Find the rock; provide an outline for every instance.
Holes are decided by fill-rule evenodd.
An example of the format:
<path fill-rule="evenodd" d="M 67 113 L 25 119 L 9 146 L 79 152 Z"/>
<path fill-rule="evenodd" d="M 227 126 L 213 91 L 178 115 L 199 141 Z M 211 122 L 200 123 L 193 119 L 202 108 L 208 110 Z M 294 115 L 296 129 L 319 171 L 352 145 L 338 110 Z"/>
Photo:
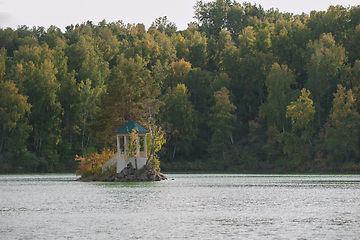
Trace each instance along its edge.
<path fill-rule="evenodd" d="M 106 177 L 105 180 L 105 181 L 112 182 L 116 179 L 115 178 L 113 175 L 110 175 Z"/>
<path fill-rule="evenodd" d="M 129 173 L 128 175 L 131 175 L 134 174 L 135 170 L 136 169 L 132 167 L 132 164 L 128 170 L 128 174 Z M 131 163 L 130 162 L 130 164 L 131 164 Z"/>
<path fill-rule="evenodd" d="M 121 171 L 123 173 L 124 177 L 128 176 L 129 175 L 134 174 L 135 170 L 134 167 L 133 167 L 131 162 L 129 162 L 125 168 Z"/>
<path fill-rule="evenodd" d="M 124 177 L 128 176 L 129 174 L 129 169 L 127 168 L 125 168 L 120 172 L 123 173 Z"/>
<path fill-rule="evenodd" d="M 94 175 L 83 178 L 76 179 L 78 180 L 76 181 L 81 181 L 85 182 L 96 181 L 99 179 L 99 175 L 96 174 Z"/>
<path fill-rule="evenodd" d="M 159 177 L 160 175 L 161 180 L 167 180 L 167 177 L 163 174 L 159 172 Z"/>
<path fill-rule="evenodd" d="M 148 170 L 152 169 L 152 165 L 148 162 L 146 165 L 145 164 L 143 168 L 146 170 Z"/>
<path fill-rule="evenodd" d="M 125 180 L 125 178 L 119 178 L 115 177 L 114 182 L 124 182 Z"/>
<path fill-rule="evenodd" d="M 127 176 L 127 179 L 125 180 L 130 181 L 136 181 L 137 180 L 135 175 L 132 174 L 132 175 Z"/>
<path fill-rule="evenodd" d="M 148 181 L 148 174 L 147 173 L 149 172 L 146 171 L 142 173 L 137 179 L 139 181 Z"/>
<path fill-rule="evenodd" d="M 153 174 L 149 174 L 147 177 L 148 181 L 154 181 L 155 179 L 155 175 Z"/>
<path fill-rule="evenodd" d="M 121 172 L 116 175 L 117 176 L 115 177 L 120 179 L 125 178 L 125 176 L 122 170 Z"/>

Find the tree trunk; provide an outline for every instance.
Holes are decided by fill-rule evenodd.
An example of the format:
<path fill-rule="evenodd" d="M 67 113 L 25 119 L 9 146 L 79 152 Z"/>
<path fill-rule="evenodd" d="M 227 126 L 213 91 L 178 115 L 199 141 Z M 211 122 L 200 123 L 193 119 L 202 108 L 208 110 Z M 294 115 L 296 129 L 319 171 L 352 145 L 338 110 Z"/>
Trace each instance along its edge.
<path fill-rule="evenodd" d="M 89 144 L 90 140 L 91 133 L 89 133 L 87 140 L 87 142 L 85 148 L 87 148 Z"/>
<path fill-rule="evenodd" d="M 149 109 L 149 129 L 151 136 L 151 142 L 152 140 L 150 154 L 148 157 L 147 161 L 146 162 L 146 166 L 149 162 L 149 161 L 151 158 L 153 152 L 154 144 L 154 139 L 153 132 L 151 126 L 151 122 L 152 116 L 150 106 Z M 147 149 L 144 150 L 147 151 Z M 146 139 L 146 136 L 145 137 Z"/>
<path fill-rule="evenodd" d="M 135 166 L 136 172 L 138 170 L 137 157 L 135 157 Z"/>
<path fill-rule="evenodd" d="M 82 139 L 81 144 L 82 152 L 84 148 L 85 134 L 86 128 L 85 130 L 86 118 L 86 113 L 83 119 L 83 124 Z"/>
<path fill-rule="evenodd" d="M 1 140 L 0 149 L 0 154 L 1 154 L 4 142 L 5 135 L 5 131 L 6 129 L 4 123 L 3 126 L 3 135 Z"/>
<path fill-rule="evenodd" d="M 260 100 L 261 104 L 263 104 L 262 95 L 262 88 L 260 79 L 259 75 L 258 66 L 257 67 L 257 74 L 259 86 L 259 90 Z"/>
<path fill-rule="evenodd" d="M 251 105 L 249 103 L 249 107 L 250 119 L 252 119 L 251 109 Z"/>
<path fill-rule="evenodd" d="M 346 148 L 345 149 L 346 157 L 347 161 L 349 161 L 348 152 Z"/>
<path fill-rule="evenodd" d="M 172 159 L 172 163 L 173 162 L 175 155 L 176 148 L 176 144 L 175 143 L 174 147 Z"/>

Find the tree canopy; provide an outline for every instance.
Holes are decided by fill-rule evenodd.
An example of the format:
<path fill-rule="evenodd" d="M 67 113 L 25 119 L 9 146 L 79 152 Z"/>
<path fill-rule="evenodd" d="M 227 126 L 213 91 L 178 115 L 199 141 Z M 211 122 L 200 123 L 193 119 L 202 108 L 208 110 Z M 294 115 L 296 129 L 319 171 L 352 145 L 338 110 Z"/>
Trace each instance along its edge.
<path fill-rule="evenodd" d="M 79 165 L 78 160 L 95 153 L 101 156 L 102 148 L 111 153 L 115 146 L 113 131 L 130 119 L 151 130 L 152 161 L 160 161 L 164 170 L 245 170 L 356 171 L 360 169 L 359 121 L 360 73 L 360 6 L 329 6 L 328 10 L 298 15 L 280 12 L 276 9 L 266 10 L 259 5 L 228 0 L 207 1 L 198 1 L 194 7 L 194 21 L 182 32 L 166 16 L 158 17 L 148 29 L 142 24 L 126 24 L 121 21 L 108 23 L 104 20 L 97 24 L 89 22 L 67 26 L 65 33 L 55 26 L 49 28 L 21 26 L 16 29 L 0 29 L 0 172 L 50 172 L 75 171 Z M 83 160 L 82 168 L 88 167 Z"/>

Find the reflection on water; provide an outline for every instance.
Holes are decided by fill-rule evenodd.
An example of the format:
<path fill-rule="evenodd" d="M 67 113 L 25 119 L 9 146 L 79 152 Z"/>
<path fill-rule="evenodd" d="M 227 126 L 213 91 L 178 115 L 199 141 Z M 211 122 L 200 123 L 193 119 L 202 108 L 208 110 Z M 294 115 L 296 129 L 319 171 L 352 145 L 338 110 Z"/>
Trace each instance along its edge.
<path fill-rule="evenodd" d="M 30 175 L 0 175 L 0 239 L 212 239 L 357 239 L 360 235 L 360 175 L 270 175 L 226 174 L 168 174 L 169 181 L 130 183 L 91 183 L 75 182 L 76 176 L 69 174 L 48 174 Z"/>

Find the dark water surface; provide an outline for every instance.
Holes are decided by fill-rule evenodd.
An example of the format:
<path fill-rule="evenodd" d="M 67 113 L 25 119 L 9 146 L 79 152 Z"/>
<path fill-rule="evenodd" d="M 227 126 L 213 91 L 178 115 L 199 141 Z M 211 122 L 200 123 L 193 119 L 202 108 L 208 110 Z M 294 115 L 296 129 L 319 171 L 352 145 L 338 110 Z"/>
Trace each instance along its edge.
<path fill-rule="evenodd" d="M 169 181 L 138 183 L 91 183 L 75 182 L 76 176 L 71 174 L 43 174 L 39 175 L 0 175 L 0 239 L 360 239 L 360 175 L 311 175 L 217 174 L 168 174 Z"/>

